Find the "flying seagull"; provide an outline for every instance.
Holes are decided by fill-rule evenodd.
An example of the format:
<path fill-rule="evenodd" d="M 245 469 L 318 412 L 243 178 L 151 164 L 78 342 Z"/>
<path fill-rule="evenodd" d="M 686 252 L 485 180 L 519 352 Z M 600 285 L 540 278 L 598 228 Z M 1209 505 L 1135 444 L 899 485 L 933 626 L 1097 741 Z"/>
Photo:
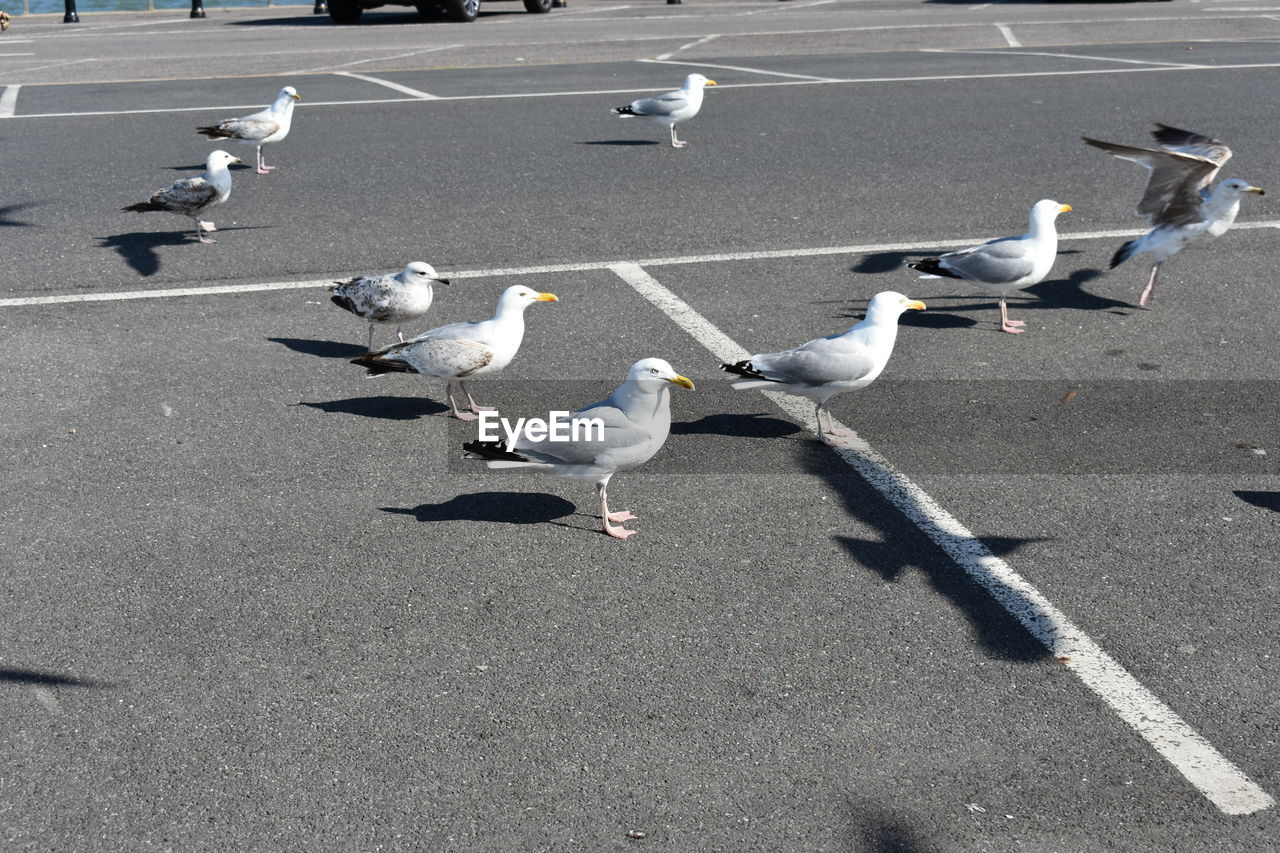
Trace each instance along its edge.
<path fill-rule="evenodd" d="M 396 324 L 396 334 L 400 342 L 404 341 L 401 324 L 421 318 L 427 313 L 433 301 L 433 284 L 450 284 L 449 279 L 439 277 L 431 264 L 416 261 L 408 264 L 401 273 L 359 277 L 343 282 L 336 282 L 330 289 L 332 303 L 370 322 L 367 349 L 371 352 L 375 324 Z"/>
<path fill-rule="evenodd" d="M 1021 236 L 1002 238 L 963 250 L 927 258 L 906 265 L 923 273 L 920 278 L 950 277 L 970 281 L 998 295 L 1002 331 L 1016 334 L 1023 332 L 1024 321 L 1009 319 L 1006 299 L 1012 291 L 1039 283 L 1049 272 L 1057 255 L 1057 236 L 1055 221 L 1058 215 L 1073 210 L 1069 205 L 1044 198 L 1031 208 L 1029 232 Z"/>
<path fill-rule="evenodd" d="M 659 358 L 646 358 L 635 363 L 630 369 L 626 380 L 606 399 L 571 413 L 561 421 L 561 431 L 569 433 L 569 441 L 532 440 L 525 432 L 512 443 L 475 441 L 463 445 L 468 457 L 487 460 L 489 468 L 527 468 L 556 477 L 594 482 L 599 499 L 604 533 L 623 540 L 637 532 L 622 527 L 620 523 L 637 518 L 628 511 L 610 512 L 607 503 L 607 484 L 617 471 L 635 468 L 652 458 L 664 445 L 670 430 L 669 389 L 671 385 L 688 389 L 694 389 L 693 382 L 675 372 L 669 363 Z M 583 427 L 575 440 L 572 425 Z M 597 420 L 604 426 L 597 430 L 591 424 Z"/>
<path fill-rule="evenodd" d="M 407 372 L 446 379 L 447 396 L 453 416 L 461 420 L 475 420 L 478 412 L 494 410 L 476 404 L 462 380 L 479 375 L 499 372 L 509 364 L 519 349 L 524 333 L 524 310 L 536 301 L 557 302 L 557 297 L 551 293 L 541 293 L 516 284 L 507 288 L 501 296 L 495 317 L 484 321 L 457 323 L 433 329 L 407 341 L 389 346 L 351 360 L 355 364 L 366 367 L 369 377 L 392 372 Z M 454 384 L 466 395 L 470 411 L 460 412 L 454 398 Z"/>
<path fill-rule="evenodd" d="M 702 105 L 705 86 L 715 86 L 716 82 L 700 74 L 695 73 L 687 76 L 683 88 L 650 98 L 636 100 L 625 106 L 612 108 L 612 113 L 621 117 L 637 116 L 650 119 L 669 128 L 672 148 L 684 148 L 687 143 L 677 139 L 675 124 L 696 116 Z"/>
<path fill-rule="evenodd" d="M 1187 247 L 1202 244 L 1225 233 L 1235 221 L 1242 196 L 1246 193 L 1264 195 L 1262 189 L 1236 178 L 1221 181 L 1211 192 L 1208 185 L 1233 153 L 1222 141 L 1158 123 L 1152 134 L 1161 147 L 1154 149 L 1123 145 L 1082 137 L 1083 141 L 1117 157 L 1137 163 L 1152 171 L 1146 190 L 1135 211 L 1137 215 L 1146 217 L 1152 228 L 1148 233 L 1121 246 L 1111 260 L 1110 267 L 1114 268 L 1135 255 L 1148 252 L 1154 261 L 1147 285 L 1140 296 L 1139 305 L 1144 308 L 1153 295 L 1162 262 Z"/>
<path fill-rule="evenodd" d="M 231 189 L 231 176 L 227 166 L 231 163 L 241 163 L 239 159 L 222 150 L 215 150 L 208 155 L 205 173 L 179 180 L 167 188 L 156 192 L 146 201 L 127 206 L 121 210 L 135 212 L 165 211 L 192 218 L 195 222 L 197 237 L 201 243 L 212 243 L 217 242 L 203 234 L 216 230 L 214 223 L 200 220 L 200 215 L 215 205 L 224 202 L 229 196 Z"/>
<path fill-rule="evenodd" d="M 282 88 L 273 103 L 264 109 L 249 116 L 226 119 L 213 126 L 196 128 L 198 132 L 212 139 L 231 139 L 256 146 L 256 170 L 258 174 L 266 174 L 277 167 L 266 165 L 262 152 L 263 146 L 283 140 L 290 131 L 293 109 L 300 96 L 292 86 Z"/>
<path fill-rule="evenodd" d="M 896 292 L 887 291 L 876 294 L 870 301 L 865 319 L 844 332 L 811 341 L 792 349 L 776 353 L 758 354 L 735 364 L 723 364 L 720 369 L 746 378 L 732 383 L 735 390 L 755 389 L 774 390 L 815 400 L 819 437 L 827 444 L 838 444 L 834 437 L 851 434 L 849 430 L 828 430 L 823 417 L 827 401 L 834 395 L 863 388 L 879 376 L 891 356 L 896 337 L 899 317 L 905 310 L 924 310 L 926 305 Z"/>

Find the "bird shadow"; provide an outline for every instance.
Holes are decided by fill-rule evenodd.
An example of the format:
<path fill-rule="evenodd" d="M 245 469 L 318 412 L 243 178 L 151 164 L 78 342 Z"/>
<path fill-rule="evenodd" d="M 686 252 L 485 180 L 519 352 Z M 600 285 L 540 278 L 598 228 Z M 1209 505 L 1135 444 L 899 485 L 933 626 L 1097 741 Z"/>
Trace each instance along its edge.
<path fill-rule="evenodd" d="M 1095 294 L 1084 289 L 1085 284 L 1105 276 L 1105 271 L 1094 268 L 1087 268 L 1074 271 L 1065 278 L 1049 279 L 1027 288 L 1026 292 L 1038 298 L 1037 302 L 1028 303 L 1022 307 L 1034 309 L 1052 309 L 1061 308 L 1092 311 L 1124 309 L 1135 309 L 1139 306 L 1129 302 Z"/>
<path fill-rule="evenodd" d="M 129 267 L 143 277 L 155 275 L 162 265 L 157 250 L 166 246 L 177 246 L 187 244 L 200 245 L 192 227 L 184 230 L 165 232 L 128 232 L 99 238 L 101 248 L 110 248 L 120 255 Z M 220 228 L 214 233 L 223 234 L 238 231 L 256 230 L 276 226 L 229 226 Z"/>
<path fill-rule="evenodd" d="M 207 163 L 200 163 L 195 165 L 183 166 L 173 166 L 163 167 L 168 170 L 181 172 L 202 171 L 206 169 Z M 230 164 L 228 168 L 233 168 L 235 164 Z"/>
<path fill-rule="evenodd" d="M 413 508 L 381 507 L 381 511 L 394 514 L 411 515 L 419 522 L 436 522 L 459 521 L 527 525 L 553 523 L 575 513 L 575 505 L 566 499 L 546 493 L 510 492 L 479 492 L 459 495 L 438 504 L 421 504 Z"/>
<path fill-rule="evenodd" d="M 33 223 L 18 220 L 13 218 L 13 214 L 18 213 L 28 208 L 37 206 L 36 202 L 29 202 L 4 206 L 0 206 L 0 227 L 32 227 Z"/>
<path fill-rule="evenodd" d="M 861 838 L 860 853 L 931 853 L 935 848 L 920 838 L 905 821 L 879 807 L 847 797 L 846 806 L 853 824 Z"/>
<path fill-rule="evenodd" d="M 969 317 L 964 317 L 944 311 L 929 309 L 925 311 L 910 311 L 903 314 L 899 317 L 899 325 L 918 328 L 935 329 L 968 328 L 977 325 L 979 321 Z M 865 319 L 865 312 L 846 312 L 836 316 L 841 318 L 859 321 Z"/>
<path fill-rule="evenodd" d="M 738 437 L 767 438 L 780 438 L 800 432 L 801 428 L 795 423 L 759 413 L 751 414 L 740 414 L 722 413 L 705 416 L 696 421 L 671 423 L 670 433 L 674 435 L 716 435 Z"/>
<path fill-rule="evenodd" d="M 423 397 L 404 397 L 381 395 L 382 396 L 361 397 L 315 403 L 301 402 L 294 404 L 311 408 L 330 414 L 339 413 L 388 420 L 413 420 L 450 411 L 447 406 Z"/>
<path fill-rule="evenodd" d="M 1280 513 L 1280 491 L 1257 491 L 1237 490 L 1232 493 L 1242 500 L 1254 506 Z"/>
<path fill-rule="evenodd" d="M 323 358 L 337 358 L 350 359 L 366 354 L 367 350 L 363 346 L 341 342 L 309 339 L 285 338 L 266 338 L 269 342 L 277 343 L 293 351 Z"/>
<path fill-rule="evenodd" d="M 6 682 L 45 686 L 94 687 L 106 687 L 110 685 L 87 679 L 81 679 L 42 671 L 18 668 L 0 668 L 0 682 Z"/>
<path fill-rule="evenodd" d="M 584 145 L 619 146 L 626 147 L 649 146 L 655 146 L 661 144 L 657 141 L 653 140 L 621 140 L 602 140 L 578 141 L 577 144 Z"/>
<path fill-rule="evenodd" d="M 824 481 L 838 495 L 849 515 L 878 533 L 872 539 L 840 534 L 833 537 L 854 561 L 886 582 L 897 582 L 910 571 L 920 572 L 932 589 L 968 620 L 973 639 L 989 656 L 1019 663 L 1038 662 L 1048 657 L 1049 651 L 1017 619 L 880 492 L 848 466 L 833 463 L 830 452 L 807 454 L 802 459 L 806 471 Z M 981 538 L 980 546 L 999 556 L 1010 554 L 1025 545 L 1044 540 L 994 536 Z M 1001 591 L 1016 599 L 1014 606 L 1033 615 L 1041 612 L 1040 606 L 1016 589 L 1006 588 Z"/>

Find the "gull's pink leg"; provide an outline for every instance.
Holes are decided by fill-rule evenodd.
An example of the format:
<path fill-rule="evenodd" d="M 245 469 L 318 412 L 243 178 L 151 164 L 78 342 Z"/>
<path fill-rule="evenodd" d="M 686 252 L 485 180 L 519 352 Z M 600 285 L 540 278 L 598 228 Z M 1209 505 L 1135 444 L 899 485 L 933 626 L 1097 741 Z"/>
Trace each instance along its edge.
<path fill-rule="evenodd" d="M 372 345 L 374 333 L 374 323 L 369 324 L 368 340 L 367 349 L 371 354 L 374 350 Z"/>
<path fill-rule="evenodd" d="M 824 428 L 823 417 L 825 412 L 828 416 L 828 422 L 830 419 L 829 413 L 826 413 L 824 400 L 818 402 L 817 407 L 817 416 L 819 436 L 824 443 L 834 446 L 843 446 L 842 443 L 833 440 L 837 437 L 848 436 L 854 434 L 852 430 L 844 428 L 839 429 L 829 428 L 829 424 Z"/>
<path fill-rule="evenodd" d="M 477 415 L 470 412 L 463 412 L 459 410 L 456 404 L 453 393 L 453 383 L 449 382 L 446 386 L 446 391 L 452 414 L 456 418 L 463 421 L 471 421 L 477 419 Z"/>
<path fill-rule="evenodd" d="M 1153 295 L 1158 278 L 1158 274 L 1162 261 L 1153 265 L 1148 284 L 1141 294 L 1139 302 L 1140 307 L 1146 308 L 1148 302 Z"/>
<path fill-rule="evenodd" d="M 207 244 L 217 243 L 217 241 L 210 238 L 206 238 L 204 232 L 217 230 L 212 222 L 205 222 L 195 217 L 197 235 L 199 242 Z"/>
<path fill-rule="evenodd" d="M 399 341 L 403 343 L 405 339 L 404 338 L 401 327 L 397 326 L 396 329 L 396 334 Z"/>
<path fill-rule="evenodd" d="M 634 535 L 637 531 L 627 529 L 620 526 L 613 526 L 610 522 L 620 522 L 635 518 L 628 512 L 610 513 L 608 510 L 606 488 L 604 483 L 597 483 L 596 487 L 600 500 L 603 532 L 615 538 L 625 540 L 630 536 Z"/>
<path fill-rule="evenodd" d="M 999 301 L 1002 322 L 1001 329 L 1002 331 L 1014 334 L 1021 334 L 1024 330 L 1020 326 L 1025 325 L 1024 321 L 1013 321 L 1008 318 L 1007 306 L 1004 296 Z"/>
<path fill-rule="evenodd" d="M 672 148 L 682 148 L 686 146 L 686 142 L 678 140 L 674 122 L 670 127 L 671 142 Z"/>
<path fill-rule="evenodd" d="M 257 166 L 256 170 L 258 174 L 267 174 L 277 167 L 271 166 L 267 166 L 264 159 L 261 146 L 258 146 L 257 151 Z"/>
<path fill-rule="evenodd" d="M 482 406 L 476 404 L 470 392 L 466 387 L 464 383 L 460 381 L 458 384 L 466 395 L 470 408 L 472 412 L 497 411 L 496 407 Z"/>

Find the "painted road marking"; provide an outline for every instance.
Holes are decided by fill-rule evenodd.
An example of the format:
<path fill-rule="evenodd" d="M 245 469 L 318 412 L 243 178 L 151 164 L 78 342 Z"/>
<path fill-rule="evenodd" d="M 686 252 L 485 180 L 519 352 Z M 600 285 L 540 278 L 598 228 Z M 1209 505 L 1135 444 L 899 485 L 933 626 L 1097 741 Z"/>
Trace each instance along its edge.
<path fill-rule="evenodd" d="M 339 76 L 343 76 L 377 84 L 421 100 L 439 100 L 438 96 L 427 93 L 396 83 L 379 78 L 350 72 L 334 72 Z"/>
<path fill-rule="evenodd" d="M 925 52 L 990 55 L 1009 55 L 1040 56 L 1069 59 L 1078 59 L 1139 65 L 1168 66 L 1178 68 L 1197 68 L 1201 69 L 1209 67 L 1201 64 L 1180 63 L 1146 60 L 1125 59 L 1121 58 L 1042 51 L 986 50 L 949 49 L 925 49 Z"/>
<path fill-rule="evenodd" d="M 794 73 L 783 72 L 746 67 L 702 62 L 686 62 L 658 58 L 656 59 L 642 59 L 638 61 L 652 63 L 682 65 L 696 65 L 700 67 L 739 71 L 747 73 L 758 74 L 826 83 L 839 82 L 846 82 L 833 78 Z"/>
<path fill-rule="evenodd" d="M 449 278 L 487 278 L 603 270 L 611 269 L 619 264 L 633 263 L 645 267 L 844 255 L 861 255 L 883 252 L 932 251 L 978 245 L 991 237 L 977 237 L 911 242 L 767 250 L 658 257 L 639 259 L 622 259 L 474 270 L 450 271 Z M 0 298 L 0 308 L 9 307 L 198 296 L 328 287 L 333 284 L 333 277 L 323 279 L 130 291 L 85 293 L 26 297 Z M 1136 237 L 1146 233 L 1146 229 L 1118 229 L 1059 234 L 1059 242 Z M 1236 223 L 1232 227 L 1239 230 L 1280 229 L 1280 219 Z"/>
<path fill-rule="evenodd" d="M 680 46 L 675 51 L 660 55 L 654 58 L 657 60 L 664 60 L 669 59 L 677 53 L 705 44 L 719 37 L 719 34 L 711 34 L 702 38 Z"/>
<path fill-rule="evenodd" d="M 0 117 L 10 117 L 14 116 L 18 94 L 21 87 L 20 85 L 11 85 L 6 87 L 0 95 Z"/>
<path fill-rule="evenodd" d="M 1005 39 L 1009 46 L 1015 48 L 1022 47 L 1022 43 L 1017 39 L 1008 25 L 1000 23 L 993 24 Z"/>
<path fill-rule="evenodd" d="M 1234 815 L 1248 814 L 1274 806 L 1274 800 L 1123 668 L 1032 585 L 1014 571 L 1008 563 L 993 554 L 982 541 L 855 433 L 835 452 L 985 589 L 1053 654 L 1222 812 Z M 749 358 L 751 354 L 635 263 L 619 263 L 609 268 L 723 362 L 731 363 Z M 817 426 L 812 402 L 776 391 L 765 394 L 786 413 L 816 434 Z"/>

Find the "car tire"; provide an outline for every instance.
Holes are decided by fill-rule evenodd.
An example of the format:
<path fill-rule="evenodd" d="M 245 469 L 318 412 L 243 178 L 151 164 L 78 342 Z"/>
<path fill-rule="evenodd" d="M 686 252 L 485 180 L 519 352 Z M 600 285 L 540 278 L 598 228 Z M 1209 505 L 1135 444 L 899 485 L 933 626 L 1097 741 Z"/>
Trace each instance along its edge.
<path fill-rule="evenodd" d="M 478 15 L 481 0 L 442 0 L 441 4 L 446 18 L 451 21 L 464 23 L 474 21 Z"/>
<path fill-rule="evenodd" d="M 330 18 L 332 23 L 341 25 L 356 24 L 360 22 L 364 10 L 356 0 L 328 0 L 327 5 Z"/>
<path fill-rule="evenodd" d="M 531 13 L 546 13 L 551 10 L 554 0 L 524 0 L 524 5 L 527 11 Z"/>

